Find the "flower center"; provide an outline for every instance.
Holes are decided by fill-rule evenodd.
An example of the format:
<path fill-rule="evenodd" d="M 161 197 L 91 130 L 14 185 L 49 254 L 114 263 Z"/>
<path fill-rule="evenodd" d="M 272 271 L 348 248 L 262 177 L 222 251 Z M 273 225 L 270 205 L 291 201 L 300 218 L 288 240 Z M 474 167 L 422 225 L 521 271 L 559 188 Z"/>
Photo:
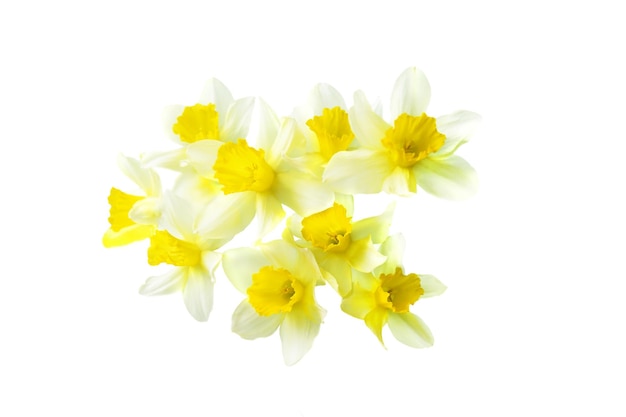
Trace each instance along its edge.
<path fill-rule="evenodd" d="M 144 197 L 128 194 L 123 192 L 116 188 L 112 188 L 108 200 L 110 207 L 110 213 L 109 222 L 113 231 L 117 232 L 124 228 L 136 224 L 133 220 L 129 218 L 129 212 L 135 203 L 145 198 Z"/>
<path fill-rule="evenodd" d="M 199 104 L 195 104 L 197 105 L 185 107 L 182 114 L 178 117 L 176 122 L 173 127 L 173 132 L 178 135 L 183 142 L 189 143 L 193 143 L 200 140 L 209 139 L 219 139 L 219 122 L 218 113 L 215 109 L 215 104 L 209 104 L 205 105 Z"/>
<path fill-rule="evenodd" d="M 348 117 L 348 113 L 344 110 L 337 106 L 331 109 L 324 108 L 321 116 L 316 116 L 306 122 L 306 125 L 317 135 L 321 154 L 327 161 L 336 153 L 347 149 L 355 136 L 351 129 Z"/>
<path fill-rule="evenodd" d="M 177 266 L 197 266 L 201 261 L 201 251 L 196 244 L 178 239 L 173 236 L 167 231 L 157 231 L 150 239 L 150 246 L 148 249 L 148 263 L 153 266 L 162 263 L 166 263 Z"/>
<path fill-rule="evenodd" d="M 426 158 L 429 154 L 435 152 L 441 148 L 445 141 L 445 136 L 436 130 L 436 119 L 428 116 L 424 113 L 419 116 L 413 116 L 403 113 L 395 121 L 393 127 L 388 129 L 382 141 L 383 146 L 387 148 L 391 159 L 395 164 L 401 167 L 411 167 L 421 160 Z"/>
<path fill-rule="evenodd" d="M 397 267 L 394 273 L 390 274 L 380 274 L 380 286 L 376 292 L 376 298 L 379 305 L 398 313 L 408 312 L 410 305 L 414 304 L 424 293 L 419 276 L 415 274 L 404 275 L 401 268 Z"/>
<path fill-rule="evenodd" d="M 250 191 L 263 192 L 270 188 L 274 180 L 275 175 L 273 170 L 264 158 L 264 151 L 249 147 L 245 139 L 239 139 L 237 143 L 226 143 L 219 148 L 216 161 L 213 167 L 216 179 L 223 185 L 223 190 L 224 194 L 246 191 Z"/>
<path fill-rule="evenodd" d="M 270 266 L 266 266 L 261 268 L 258 272 L 252 275 L 252 284 L 247 291 L 249 302 L 260 316 L 268 316 L 279 313 L 286 313 L 291 311 L 294 304 L 298 302 L 303 296 L 304 288 L 300 282 L 287 270 Z"/>
<path fill-rule="evenodd" d="M 348 248 L 351 242 L 350 235 L 352 228 L 351 221 L 351 217 L 347 217 L 346 208 L 340 204 L 334 203 L 333 207 L 307 217 L 302 220 L 302 234 L 305 239 L 311 242 L 314 246 L 330 252 L 343 252 Z"/>

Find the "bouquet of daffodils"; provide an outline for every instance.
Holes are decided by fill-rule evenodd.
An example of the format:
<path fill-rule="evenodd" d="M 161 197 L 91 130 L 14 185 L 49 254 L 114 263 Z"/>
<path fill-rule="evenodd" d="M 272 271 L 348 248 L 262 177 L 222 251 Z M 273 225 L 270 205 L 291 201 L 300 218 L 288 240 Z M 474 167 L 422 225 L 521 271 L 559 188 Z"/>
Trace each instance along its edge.
<path fill-rule="evenodd" d="M 471 196 L 477 189 L 477 177 L 473 168 L 455 153 L 469 138 L 481 120 L 476 113 L 462 111 L 435 118 L 426 113 L 431 91 L 425 75 L 416 68 L 408 68 L 398 78 L 391 93 L 390 119 L 383 118 L 380 106 L 372 107 L 362 91 L 355 92 L 353 105 L 348 108 L 340 93 L 328 84 L 315 85 L 305 106 L 298 107 L 290 117 L 279 118 L 263 100 L 250 97 L 235 100 L 227 87 L 215 79 L 208 81 L 197 105 L 167 107 L 164 117 L 169 137 L 177 144 L 175 150 L 147 153 L 136 159 L 119 155 L 118 166 L 142 191 L 131 194 L 112 187 L 108 200 L 110 205 L 109 227 L 102 239 L 107 248 L 149 239 L 147 258 L 149 265 L 170 264 L 171 268 L 166 274 L 149 277 L 139 290 L 144 296 L 181 292 L 185 306 L 194 319 L 206 322 L 212 309 L 216 272 L 219 266 L 243 298 L 232 315 L 232 330 L 247 340 L 268 336 L 279 330 L 285 364 L 292 365 L 309 352 L 326 312 L 316 301 L 315 288 L 325 284 L 337 293 L 342 311 L 361 320 L 383 344 L 382 329 L 386 324 L 395 338 L 412 347 L 430 347 L 434 338 L 425 323 L 409 310 L 419 299 L 441 294 L 446 288 L 435 276 L 404 271 L 403 262 L 404 240 L 401 234 L 388 235 L 394 212 L 394 203 L 377 216 L 353 220 L 354 195 L 384 193 L 406 196 L 416 193 L 418 186 L 428 193 L 447 199 L 462 199 Z M 256 231 L 247 246 L 231 248 L 226 244 L 247 228 L 254 220 Z M 176 173 L 170 187 L 162 187 L 159 171 L 165 168 Z M 265 237 L 283 224 L 281 239 L 269 240 Z M 258 115 L 257 131 L 249 135 L 253 111 Z"/>

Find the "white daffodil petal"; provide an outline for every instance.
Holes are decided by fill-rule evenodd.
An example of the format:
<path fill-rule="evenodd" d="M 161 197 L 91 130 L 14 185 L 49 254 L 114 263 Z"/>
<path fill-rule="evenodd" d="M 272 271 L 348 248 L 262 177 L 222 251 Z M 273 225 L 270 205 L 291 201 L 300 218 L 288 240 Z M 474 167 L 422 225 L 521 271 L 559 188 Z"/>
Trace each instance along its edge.
<path fill-rule="evenodd" d="M 468 111 L 456 111 L 458 112 L 436 118 L 436 122 L 437 130 L 446 136 L 444 145 L 436 152 L 429 156 L 436 159 L 444 158 L 454 153 L 458 147 L 467 142 L 472 136 L 480 124 L 481 120 L 481 116 L 475 113 Z"/>
<path fill-rule="evenodd" d="M 222 256 L 222 267 L 226 275 L 234 287 L 245 295 L 247 290 L 252 284 L 252 275 L 257 273 L 261 268 L 270 264 L 271 262 L 261 251 L 251 248 L 236 248 L 224 252 Z"/>
<path fill-rule="evenodd" d="M 357 240 L 370 236 L 373 243 L 378 244 L 384 241 L 388 236 L 390 225 L 391 225 L 395 208 L 395 202 L 391 202 L 387 207 L 385 211 L 380 215 L 367 218 L 354 222 L 352 226 L 352 231 L 351 235 L 352 239 Z"/>
<path fill-rule="evenodd" d="M 252 97 L 239 99 L 232 103 L 227 112 L 224 125 L 220 130 L 220 140 L 227 142 L 235 142 L 239 139 L 244 139 L 247 137 L 250 125 L 251 118 L 254 107 L 255 99 Z"/>
<path fill-rule="evenodd" d="M 206 269 L 199 267 L 188 267 L 186 277 L 187 277 L 185 286 L 183 290 L 183 297 L 185 305 L 189 313 L 198 321 L 207 321 L 213 305 L 214 276 Z"/>
<path fill-rule="evenodd" d="M 161 185 L 160 178 L 154 170 L 144 166 L 139 160 L 119 154 L 117 160 L 118 165 L 121 171 L 144 191 L 149 196 L 158 196 L 161 191 Z"/>
<path fill-rule="evenodd" d="M 280 327 L 280 333 L 284 360 L 286 365 L 292 365 L 298 362 L 310 349 L 316 336 L 319 332 L 322 316 L 318 310 L 304 309 L 295 305 L 291 312 L 285 315 L 284 319 Z"/>
<path fill-rule="evenodd" d="M 275 228 L 285 216 L 285 212 L 280 201 L 275 198 L 271 193 L 258 193 L 256 200 L 256 211 L 258 223 L 258 237 L 261 238 L 265 236 Z"/>
<path fill-rule="evenodd" d="M 443 293 L 448 288 L 442 282 L 432 275 L 423 274 L 419 274 L 420 281 L 420 285 L 424 291 L 424 294 L 420 297 L 430 297 L 439 295 Z"/>
<path fill-rule="evenodd" d="M 198 230 L 202 233 L 214 239 L 225 238 L 231 238 L 243 230 L 250 224 L 254 217 L 256 212 L 256 193 L 251 191 L 216 196 L 206 207 L 200 215 L 198 222 Z"/>
<path fill-rule="evenodd" d="M 176 195 L 172 192 L 166 192 L 163 197 L 162 210 L 162 227 L 168 230 L 174 237 L 188 241 L 195 241 L 195 216 L 190 202 Z"/>
<path fill-rule="evenodd" d="M 273 192 L 277 199 L 300 215 L 305 217 L 323 210 L 331 206 L 334 200 L 334 194 L 328 186 L 321 183 L 315 177 L 299 172 L 291 172 L 290 171 L 277 173 L 274 184 Z"/>
<path fill-rule="evenodd" d="M 347 253 L 347 257 L 352 267 L 363 272 L 370 272 L 375 268 L 383 263 L 387 258 L 376 250 L 372 244 L 370 238 L 366 238 L 352 241 Z"/>
<path fill-rule="evenodd" d="M 262 149 L 267 150 L 271 149 L 273 143 L 278 133 L 280 122 L 279 118 L 269 105 L 262 99 L 258 97 L 257 102 L 258 120 L 259 124 L 257 146 Z"/>
<path fill-rule="evenodd" d="M 376 303 L 373 292 L 364 289 L 357 283 L 355 283 L 351 292 L 348 296 L 344 297 L 341 303 L 341 309 L 346 313 L 352 316 L 363 320 L 369 312 L 376 308 Z"/>
<path fill-rule="evenodd" d="M 374 112 L 362 91 L 357 91 L 354 95 L 354 105 L 349 111 L 349 118 L 352 130 L 355 134 L 356 138 L 363 147 L 368 149 L 379 150 L 384 149 L 381 141 L 385 136 L 386 132 L 391 126 L 384 121 L 381 116 Z"/>
<path fill-rule="evenodd" d="M 288 218 L 286 222 L 287 229 L 289 230 L 292 235 L 300 239 L 304 239 L 302 235 L 302 227 L 303 229 L 302 223 L 303 217 L 297 214 L 294 214 Z"/>
<path fill-rule="evenodd" d="M 146 296 L 170 294 L 178 291 L 182 289 L 184 273 L 184 269 L 176 267 L 172 270 L 164 274 L 156 276 L 149 277 L 143 285 L 139 289 L 139 293 Z"/>
<path fill-rule="evenodd" d="M 426 77 L 422 71 L 414 67 L 410 67 L 399 76 L 394 85 L 391 96 L 391 116 L 393 120 L 403 113 L 414 116 L 418 116 L 425 112 L 429 104 L 431 92 L 430 85 Z"/>
<path fill-rule="evenodd" d="M 247 340 L 252 340 L 261 337 L 267 337 L 274 333 L 283 320 L 284 314 L 275 314 L 268 316 L 260 316 L 249 303 L 246 298 L 238 306 L 233 313 L 232 318 L 232 331 Z"/>
<path fill-rule="evenodd" d="M 206 83 L 200 96 L 199 103 L 204 104 L 214 104 L 215 108 L 218 113 L 219 122 L 219 126 L 224 126 L 226 121 L 226 115 L 228 110 L 234 99 L 231 93 L 225 85 L 215 78 L 211 78 Z"/>
<path fill-rule="evenodd" d="M 409 346 L 416 348 L 423 348 L 432 346 L 433 342 L 434 342 L 432 334 L 426 324 L 418 317 L 411 313 L 394 313 L 390 312 L 387 321 L 390 329 L 394 337 L 399 341 Z"/>
<path fill-rule="evenodd" d="M 128 213 L 128 217 L 136 223 L 147 225 L 157 225 L 161 216 L 161 202 L 160 198 L 148 197 L 136 202 Z"/>
<path fill-rule="evenodd" d="M 351 151 L 344 151 L 336 153 L 330 160 L 323 174 L 323 181 L 337 192 L 348 194 L 371 194 L 380 192 L 382 190 L 384 181 L 392 172 L 394 168 L 385 152 L 379 152 L 366 149 Z"/>
<path fill-rule="evenodd" d="M 202 140 L 188 145 L 186 148 L 186 156 L 189 162 L 198 174 L 210 179 L 214 178 L 214 172 L 213 167 L 217 158 L 218 149 L 223 145 L 223 142 L 215 140 Z"/>
<path fill-rule="evenodd" d="M 173 150 L 157 152 L 147 152 L 141 155 L 141 162 L 148 167 L 158 166 L 176 171 L 180 171 L 184 172 L 189 170 L 187 159 L 186 148 L 181 147 Z"/>
<path fill-rule="evenodd" d="M 177 119 L 181 116 L 183 112 L 185 107 L 182 105 L 171 105 L 167 106 L 163 109 L 162 116 L 163 129 L 167 137 L 176 143 L 181 144 L 180 138 L 173 130 L 173 126 L 177 123 Z"/>
<path fill-rule="evenodd" d="M 396 167 L 392 172 L 385 180 L 383 184 L 383 191 L 389 194 L 402 196 L 406 196 L 416 192 L 416 184 L 415 177 L 409 169 L 401 167 Z"/>
<path fill-rule="evenodd" d="M 337 285 L 337 292 L 342 296 L 348 295 L 352 288 L 352 277 L 350 264 L 343 257 L 332 254 L 324 254 L 319 263 L 320 267 L 330 273 L 333 277 Z"/>
<path fill-rule="evenodd" d="M 266 160 L 268 164 L 276 169 L 279 166 L 280 162 L 289 152 L 294 135 L 296 131 L 296 123 L 294 119 L 286 118 L 281 121 L 279 130 L 274 138 L 271 147 L 265 148 L 268 150 L 266 154 Z"/>
<path fill-rule="evenodd" d="M 374 270 L 374 274 L 378 276 L 381 274 L 389 274 L 394 272 L 396 267 L 402 265 L 402 261 L 406 244 L 404 237 L 400 234 L 397 234 L 390 236 L 383 242 L 379 248 L 380 253 L 386 256 L 387 260 L 381 265 Z"/>
<path fill-rule="evenodd" d="M 429 193 L 438 197 L 451 200 L 461 200 L 466 199 L 474 195 L 478 188 L 478 177 L 476 172 L 473 167 L 463 159 L 455 155 L 445 159 L 437 160 L 427 158 L 421 161 L 414 166 L 414 172 L 419 186 Z"/>
<path fill-rule="evenodd" d="M 341 94 L 335 88 L 328 84 L 324 83 L 321 83 L 316 85 L 309 95 L 309 104 L 315 115 L 321 115 L 324 108 L 331 109 L 335 107 L 346 108 L 345 102 Z"/>

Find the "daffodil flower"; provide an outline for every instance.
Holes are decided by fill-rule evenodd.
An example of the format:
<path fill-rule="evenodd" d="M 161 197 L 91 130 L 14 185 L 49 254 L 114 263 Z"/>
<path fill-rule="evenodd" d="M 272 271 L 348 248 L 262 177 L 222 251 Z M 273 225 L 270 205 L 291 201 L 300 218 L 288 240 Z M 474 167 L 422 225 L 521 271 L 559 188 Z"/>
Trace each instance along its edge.
<path fill-rule="evenodd" d="M 197 104 L 190 106 L 174 105 L 166 107 L 163 113 L 163 121 L 166 135 L 180 147 L 170 151 L 147 153 L 141 157 L 147 164 L 163 166 L 171 169 L 185 171 L 188 164 L 186 150 L 188 145 L 201 141 L 208 140 L 223 142 L 234 142 L 240 138 L 245 138 L 248 133 L 252 113 L 254 105 L 254 97 L 248 97 L 235 100 L 226 86 L 217 79 L 211 78 L 205 85 Z"/>
<path fill-rule="evenodd" d="M 142 195 L 138 195 L 126 193 L 116 188 L 111 189 L 108 199 L 110 206 L 110 215 L 109 219 L 110 227 L 105 233 L 102 240 L 104 247 L 110 247 L 121 246 L 150 237 L 155 231 L 160 219 L 161 184 L 160 179 L 156 172 L 152 169 L 144 167 L 138 160 L 120 155 L 117 160 L 118 165 L 122 172 L 134 182 L 141 190 Z"/>
<path fill-rule="evenodd" d="M 331 185 L 336 191 L 344 193 L 376 193 L 383 191 L 392 194 L 405 195 L 416 192 L 417 185 L 431 194 L 448 199 L 462 199 L 471 196 L 477 190 L 477 175 L 473 168 L 463 159 L 453 154 L 458 147 L 467 141 L 478 125 L 480 118 L 477 114 L 467 111 L 461 111 L 435 119 L 425 113 L 430 97 L 430 86 L 424 74 L 415 68 L 409 68 L 400 75 L 392 91 L 391 102 L 392 124 L 387 123 L 372 109 L 363 92 L 359 91 L 354 95 L 354 105 L 350 110 L 350 123 L 362 148 L 356 150 L 339 152 L 332 157 L 323 174 L 324 181 Z"/>
<path fill-rule="evenodd" d="M 216 145 L 207 141 L 190 145 L 188 151 L 194 166 L 203 176 L 216 179 L 221 186 L 221 196 L 216 197 L 206 208 L 205 220 L 216 233 L 221 229 L 226 236 L 234 230 L 242 230 L 257 216 L 259 223 L 259 237 L 264 236 L 276 226 L 285 215 L 283 204 L 303 215 L 309 215 L 331 205 L 335 194 L 311 174 L 295 166 L 293 162 L 283 156 L 289 152 L 295 131 L 295 120 L 287 118 L 280 122 L 268 105 L 261 101 L 260 106 L 261 113 L 260 130 L 257 147 L 250 146 L 246 139 L 239 139 L 235 142 Z"/>
<path fill-rule="evenodd" d="M 394 337 L 401 342 L 409 346 L 419 348 L 431 346 L 433 342 L 432 333 L 424 322 L 416 315 L 409 311 L 410 307 L 420 299 L 438 295 L 444 292 L 446 288 L 438 279 L 431 275 L 419 275 L 412 273 L 406 274 L 401 265 L 402 256 L 404 249 L 404 240 L 401 235 L 395 235 L 388 238 L 381 246 L 380 251 L 387 256 L 387 260 L 370 274 L 366 274 L 355 272 L 355 283 L 352 292 L 343 299 L 341 306 L 343 311 L 357 318 L 362 319 L 383 345 L 382 329 L 387 323 Z"/>
<path fill-rule="evenodd" d="M 370 272 L 385 261 L 386 257 L 377 251 L 373 244 L 381 244 L 387 237 L 394 209 L 394 204 L 390 205 L 385 212 L 380 215 L 353 222 L 345 207 L 338 203 L 334 203 L 332 207 L 304 218 L 294 215 L 288 220 L 288 226 L 292 234 L 300 239 L 296 243 L 301 246 L 309 248 L 314 255 L 327 282 L 342 296 L 348 295 L 352 287 L 352 269 L 363 272 Z"/>
<path fill-rule="evenodd" d="M 232 322 L 232 330 L 246 340 L 270 336 L 279 328 L 284 360 L 287 365 L 292 365 L 299 361 L 310 349 L 319 331 L 325 310 L 318 305 L 314 297 L 314 289 L 317 282 L 323 278 L 313 256 L 309 251 L 294 246 L 282 241 L 274 241 L 252 248 L 240 248 L 224 252 L 222 266 L 227 276 L 235 287 L 246 296 L 233 313 Z"/>
<path fill-rule="evenodd" d="M 189 313 L 198 321 L 207 321 L 213 305 L 214 274 L 221 258 L 220 254 L 215 251 L 228 242 L 230 238 L 213 238 L 210 230 L 198 230 L 195 223 L 196 216 L 191 207 L 187 202 L 170 192 L 164 195 L 164 229 L 156 231 L 150 239 L 150 246 L 148 250 L 148 263 L 154 266 L 164 263 L 174 267 L 165 274 L 149 277 L 139 290 L 141 295 L 162 295 L 182 291 L 184 303 Z"/>

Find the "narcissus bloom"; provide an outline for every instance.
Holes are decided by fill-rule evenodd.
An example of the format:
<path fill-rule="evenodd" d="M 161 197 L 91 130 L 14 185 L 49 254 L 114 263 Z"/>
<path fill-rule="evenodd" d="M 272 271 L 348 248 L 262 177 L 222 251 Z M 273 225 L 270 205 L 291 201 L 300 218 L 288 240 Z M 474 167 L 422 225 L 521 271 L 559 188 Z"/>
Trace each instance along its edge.
<path fill-rule="evenodd" d="M 214 273 L 222 257 L 215 251 L 228 242 L 231 238 L 213 238 L 210 230 L 197 230 L 195 222 L 195 214 L 188 203 L 173 194 L 169 193 L 164 196 L 164 229 L 156 231 L 150 239 L 150 246 L 148 250 L 148 263 L 154 266 L 164 263 L 170 265 L 174 268 L 164 274 L 148 278 L 138 291 L 143 295 L 161 295 L 181 291 L 185 305 L 190 314 L 198 321 L 207 321 L 212 308 L 213 302 Z"/>
<path fill-rule="evenodd" d="M 364 272 L 370 272 L 385 261 L 386 257 L 379 252 L 373 245 L 382 243 L 387 237 L 395 205 L 391 204 L 383 214 L 353 222 L 346 209 L 342 204 L 334 203 L 332 207 L 304 218 L 296 215 L 289 219 L 288 223 L 289 229 L 293 235 L 299 239 L 295 243 L 312 251 L 326 279 L 340 295 L 345 296 L 352 289 L 352 269 Z"/>
<path fill-rule="evenodd" d="M 232 321 L 232 330 L 246 340 L 270 336 L 280 327 L 280 334 L 284 360 L 287 365 L 295 364 L 309 351 L 318 332 L 325 312 L 315 301 L 314 290 L 316 283 L 323 278 L 312 253 L 304 249 L 298 248 L 283 241 L 274 241 L 252 248 L 242 248 L 226 251 L 223 256 L 223 269 L 234 286 L 247 296 L 234 311 Z"/>
<path fill-rule="evenodd" d="M 351 293 L 343 299 L 341 306 L 343 311 L 357 318 L 362 319 L 383 345 L 382 329 L 387 323 L 395 338 L 406 345 L 418 348 L 431 346 L 433 342 L 432 334 L 424 322 L 416 315 L 409 311 L 410 307 L 420 299 L 441 294 L 447 289 L 438 279 L 431 275 L 419 275 L 412 273 L 406 274 L 401 265 L 401 260 L 404 248 L 404 240 L 400 234 L 388 238 L 381 246 L 381 252 L 387 256 L 385 263 L 378 267 L 371 274 L 355 273 L 356 282 Z"/>
<path fill-rule="evenodd" d="M 372 108 L 362 92 L 355 93 L 353 106 L 350 110 L 350 122 L 361 148 L 356 150 L 340 152 L 332 157 L 323 174 L 324 181 L 331 185 L 339 193 L 377 193 L 383 190 L 388 193 L 402 195 L 416 192 L 417 185 L 433 195 L 449 199 L 462 199 L 471 196 L 477 189 L 477 177 L 473 168 L 463 159 L 453 154 L 457 148 L 468 140 L 481 119 L 476 113 L 460 111 L 450 115 L 437 118 L 429 116 L 425 112 L 430 99 L 430 86 L 424 74 L 415 68 L 409 68 L 401 74 L 395 84 L 391 98 L 392 124 L 387 123 Z"/>
<path fill-rule="evenodd" d="M 200 174 L 208 178 L 214 178 L 221 186 L 221 196 L 216 197 L 206 208 L 206 221 L 210 223 L 213 230 L 224 230 L 227 234 L 234 230 L 243 230 L 256 215 L 259 221 L 259 236 L 264 236 L 276 226 L 285 215 L 283 204 L 303 215 L 308 215 L 332 204 L 334 193 L 311 174 L 297 167 L 295 163 L 284 157 L 291 147 L 295 131 L 295 123 L 293 119 L 285 118 L 281 123 L 267 104 L 261 102 L 259 106 L 261 117 L 261 131 L 256 146 L 252 146 L 244 139 L 239 139 L 235 142 L 220 144 L 208 140 L 190 145 L 188 152 L 193 165 Z"/>
<path fill-rule="evenodd" d="M 161 184 L 160 179 L 156 172 L 152 169 L 144 167 L 138 160 L 124 156 L 120 154 L 117 161 L 120 169 L 128 177 L 141 189 L 141 195 L 126 193 L 116 188 L 111 189 L 108 199 L 110 206 L 110 215 L 109 219 L 110 227 L 105 233 L 102 240 L 105 247 L 121 246 L 150 237 L 155 231 L 160 219 Z"/>

